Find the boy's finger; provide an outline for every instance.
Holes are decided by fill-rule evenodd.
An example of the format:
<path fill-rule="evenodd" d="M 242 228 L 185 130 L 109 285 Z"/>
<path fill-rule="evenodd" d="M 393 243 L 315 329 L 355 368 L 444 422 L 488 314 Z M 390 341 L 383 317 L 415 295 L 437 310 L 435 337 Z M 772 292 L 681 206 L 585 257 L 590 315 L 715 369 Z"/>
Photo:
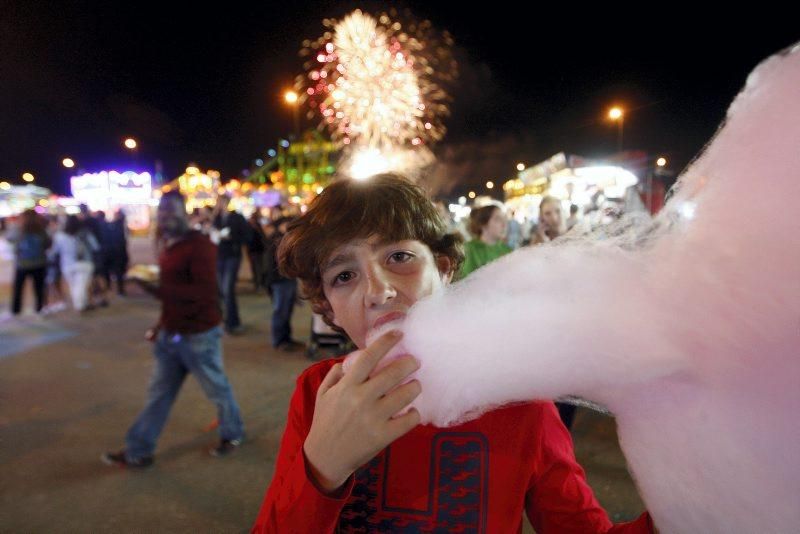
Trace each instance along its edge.
<path fill-rule="evenodd" d="M 415 408 L 411 408 L 407 413 L 390 420 L 386 423 L 387 437 L 393 441 L 406 434 L 420 423 L 420 414 Z"/>
<path fill-rule="evenodd" d="M 402 333 L 398 331 L 391 331 L 381 336 L 365 348 L 361 350 L 346 374 L 346 379 L 353 383 L 362 383 L 367 379 L 377 364 L 402 337 Z"/>
<path fill-rule="evenodd" d="M 418 397 L 422 390 L 419 381 L 414 380 L 406 384 L 399 386 L 380 400 L 380 406 L 381 414 L 387 418 L 395 415 L 405 408 Z"/>
<path fill-rule="evenodd" d="M 405 355 L 393 361 L 377 373 L 371 376 L 365 385 L 367 387 L 372 398 L 379 398 L 386 394 L 400 384 L 420 367 L 419 363 L 413 356 Z"/>
<path fill-rule="evenodd" d="M 317 397 L 321 396 L 337 383 L 341 380 L 342 376 L 344 376 L 341 363 L 337 363 L 329 370 L 319 387 L 317 393 Z"/>

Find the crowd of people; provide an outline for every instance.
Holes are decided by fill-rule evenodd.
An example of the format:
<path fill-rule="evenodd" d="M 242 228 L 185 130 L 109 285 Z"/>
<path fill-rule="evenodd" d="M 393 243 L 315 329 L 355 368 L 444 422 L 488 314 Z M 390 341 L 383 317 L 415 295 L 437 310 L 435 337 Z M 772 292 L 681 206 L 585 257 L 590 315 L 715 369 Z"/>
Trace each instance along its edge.
<path fill-rule="evenodd" d="M 7 233 L 17 255 L 12 313 L 20 313 L 22 286 L 28 277 L 34 280 L 37 313 L 44 312 L 48 282 L 58 295 L 59 276 L 66 281 L 74 309 L 82 311 L 107 304 L 113 277 L 122 296 L 128 281 L 161 301 L 160 321 L 150 332 L 156 364 L 144 407 L 125 433 L 123 448 L 102 454 L 105 464 L 134 469 L 152 466 L 159 436 L 188 373 L 193 375 L 217 410 L 219 441 L 208 448 L 211 456 L 224 457 L 243 445 L 246 426 L 224 367 L 222 336 L 243 333 L 235 289 L 244 253 L 248 255 L 255 291 L 266 291 L 272 299 L 271 346 L 290 352 L 305 347 L 292 337 L 291 320 L 299 283 L 314 312 L 355 345 L 351 367 L 345 372 L 340 358 L 326 359 L 309 367 L 298 380 L 274 474 L 252 532 L 300 531 L 311 532 L 360 530 L 379 523 L 390 529 L 398 521 L 419 530 L 469 527 L 476 518 L 460 514 L 458 505 L 434 517 L 407 506 L 400 510 L 379 505 L 364 512 L 363 502 L 373 502 L 378 492 L 389 492 L 411 507 L 413 500 L 446 499 L 466 491 L 479 491 L 478 502 L 492 495 L 480 512 L 488 532 L 518 530 L 524 512 L 538 531 L 654 532 L 648 513 L 631 524 L 613 526 L 597 502 L 574 455 L 568 431 L 575 409 L 538 401 L 497 410 L 448 430 L 419 425 L 419 414 L 408 405 L 422 392 L 419 382 L 409 379 L 419 365 L 410 354 L 378 365 L 401 336 L 395 330 L 368 342 L 370 332 L 386 322 L 401 319 L 416 301 L 522 246 L 537 246 L 560 239 L 577 217 L 574 209 L 565 220 L 559 200 L 548 196 L 540 202 L 537 225 L 526 231 L 497 204 L 473 209 L 466 223 L 470 239 L 415 186 L 396 175 L 380 175 L 366 184 L 340 180 L 325 190 L 300 218 L 275 212 L 266 223 L 257 214 L 247 219 L 230 208 L 230 199 L 220 195 L 214 209 L 187 214 L 185 200 L 177 191 L 163 194 L 157 212 L 158 281 L 126 275 L 128 260 L 124 215 L 116 212 L 109 222 L 104 213 L 69 215 L 62 221 L 49 221 L 28 210 Z M 439 475 L 444 478 L 432 486 L 419 484 L 414 472 L 388 474 L 389 452 L 413 463 L 427 456 L 438 465 L 457 454 L 470 460 Z M 485 468 L 481 462 L 494 467 L 477 487 L 470 478 Z"/>
<path fill-rule="evenodd" d="M 22 312 L 25 280 L 32 279 L 35 298 L 34 309 L 40 317 L 64 309 L 70 304 L 78 313 L 109 305 L 109 294 L 112 290 L 112 281 L 116 283 L 117 295 L 125 296 L 125 275 L 128 265 L 128 233 L 124 212 L 116 211 L 109 220 L 103 211 L 91 213 L 84 204 L 78 213 L 56 217 L 45 217 L 29 209 L 6 225 L 5 237 L 13 249 L 14 269 L 11 309 L 12 316 L 18 316 Z"/>

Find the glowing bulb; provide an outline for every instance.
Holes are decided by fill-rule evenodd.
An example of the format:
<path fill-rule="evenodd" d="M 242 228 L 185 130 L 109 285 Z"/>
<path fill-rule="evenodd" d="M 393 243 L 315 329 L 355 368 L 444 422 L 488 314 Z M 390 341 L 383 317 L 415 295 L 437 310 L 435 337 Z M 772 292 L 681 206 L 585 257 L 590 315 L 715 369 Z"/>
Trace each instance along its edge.
<path fill-rule="evenodd" d="M 486 188 L 489 189 L 493 189 L 494 187 L 494 183 L 491 181 L 487 181 L 486 184 Z"/>
<path fill-rule="evenodd" d="M 609 110 L 609 114 L 608 115 L 610 119 L 615 120 L 620 119 L 623 115 L 623 110 L 618 107 L 614 107 Z"/>
<path fill-rule="evenodd" d="M 67 168 L 72 168 L 75 166 L 75 162 L 72 159 L 68 158 L 64 158 L 62 161 L 62 165 Z"/>
<path fill-rule="evenodd" d="M 135 139 L 131 138 L 127 138 L 124 142 L 125 147 L 131 150 L 135 149 L 137 147 L 137 143 Z"/>
<path fill-rule="evenodd" d="M 667 161 L 664 157 L 660 157 L 656 162 L 657 166 L 662 167 L 663 167 L 666 165 Z"/>
<path fill-rule="evenodd" d="M 518 171 L 522 171 L 525 169 L 525 165 L 521 162 L 517 164 L 516 167 Z"/>
<path fill-rule="evenodd" d="M 470 199 L 474 199 L 476 197 L 476 193 L 474 191 L 470 191 L 468 194 L 468 196 Z"/>
<path fill-rule="evenodd" d="M 34 180 L 34 176 L 32 173 L 28 172 L 27 172 L 23 174 L 22 177 L 25 182 L 33 182 Z"/>
<path fill-rule="evenodd" d="M 298 94 L 294 91 L 285 91 L 284 97 L 285 101 L 290 104 L 294 104 L 297 102 L 298 98 Z"/>

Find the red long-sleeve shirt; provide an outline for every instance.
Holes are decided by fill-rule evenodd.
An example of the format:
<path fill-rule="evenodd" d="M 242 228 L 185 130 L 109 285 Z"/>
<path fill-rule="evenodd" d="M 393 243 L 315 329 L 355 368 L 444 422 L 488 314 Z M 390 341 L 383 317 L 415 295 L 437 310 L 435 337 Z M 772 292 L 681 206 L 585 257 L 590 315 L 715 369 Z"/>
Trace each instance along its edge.
<path fill-rule="evenodd" d="M 217 247 L 202 233 L 191 231 L 181 240 L 165 248 L 159 257 L 160 279 L 157 294 L 162 303 L 161 326 L 165 331 L 186 334 L 191 334 L 207 331 L 220 323 L 222 318 L 220 308 L 216 272 Z"/>
<path fill-rule="evenodd" d="M 652 533 L 652 522 L 646 512 L 632 523 L 613 525 L 596 500 L 574 455 L 571 439 L 551 402 L 535 402 L 495 410 L 475 420 L 447 429 L 422 424 L 396 441 L 353 475 L 334 498 L 321 493 L 310 478 L 302 447 L 311 425 L 317 390 L 325 375 L 338 360 L 326 360 L 309 368 L 298 378 L 272 480 L 253 529 L 252 533 L 395 532 L 431 532 L 438 528 L 453 532 L 505 533 L 521 531 L 523 509 L 538 533 Z"/>

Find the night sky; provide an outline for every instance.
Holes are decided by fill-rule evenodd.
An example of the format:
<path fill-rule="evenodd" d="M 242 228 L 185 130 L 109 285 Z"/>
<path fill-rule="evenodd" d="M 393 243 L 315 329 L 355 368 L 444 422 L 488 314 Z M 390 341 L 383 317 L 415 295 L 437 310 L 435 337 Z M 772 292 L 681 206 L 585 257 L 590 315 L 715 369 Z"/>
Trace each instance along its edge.
<path fill-rule="evenodd" d="M 216 3 L 211 7 L 170 8 L 167 1 L 153 6 L 135 2 L 0 2 L 0 178 L 20 184 L 23 171 L 33 172 L 40 184 L 66 194 L 69 172 L 59 164 L 68 155 L 85 171 L 131 168 L 152 170 L 154 160 L 162 160 L 166 177 L 178 176 L 189 161 L 222 171 L 224 179 L 238 174 L 292 130 L 292 115 L 280 97 L 303 69 L 298 53 L 303 39 L 319 37 L 324 17 L 340 17 L 356 7 L 375 14 L 390 4 L 373 2 Z M 490 179 L 501 181 L 513 174 L 516 161 L 536 163 L 560 151 L 592 157 L 604 156 L 616 150 L 616 127 L 604 118 L 610 104 L 619 103 L 628 109 L 624 130 L 624 147 L 669 157 L 670 166 L 679 171 L 712 135 L 747 75 L 760 60 L 800 39 L 800 31 L 787 11 L 762 4 L 745 12 L 717 12 L 707 16 L 669 4 L 640 4 L 635 8 L 606 5 L 593 12 L 564 2 L 520 8 L 504 2 L 482 2 L 466 9 L 466 2 L 392 2 L 453 35 L 461 75 L 453 93 L 447 136 L 435 149 L 442 163 L 436 168 L 439 192 L 457 195 Z M 136 156 L 129 155 L 120 143 L 129 134 L 141 143 Z"/>

